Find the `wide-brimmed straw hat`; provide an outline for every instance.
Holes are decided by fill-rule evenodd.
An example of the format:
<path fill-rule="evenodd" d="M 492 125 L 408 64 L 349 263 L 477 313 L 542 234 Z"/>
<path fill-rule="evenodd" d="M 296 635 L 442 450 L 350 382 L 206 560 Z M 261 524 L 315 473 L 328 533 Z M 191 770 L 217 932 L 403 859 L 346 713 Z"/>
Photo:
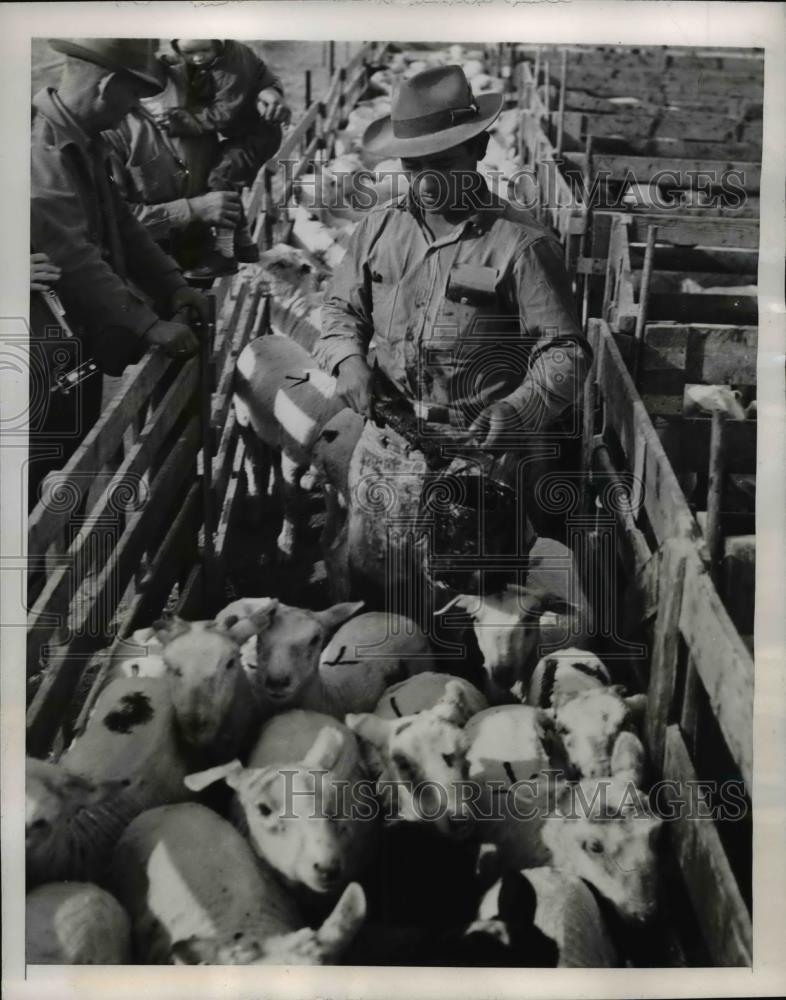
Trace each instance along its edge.
<path fill-rule="evenodd" d="M 392 103 L 391 114 L 372 122 L 363 135 L 363 145 L 367 151 L 376 155 L 398 157 L 417 157 L 431 155 L 458 145 L 487 129 L 501 112 L 505 97 L 500 93 L 491 93 L 474 96 L 462 68 L 456 64 L 428 69 L 402 82 Z"/>
<path fill-rule="evenodd" d="M 132 75 L 143 83 L 150 95 L 160 92 L 166 82 L 162 67 L 155 57 L 155 39 L 115 38 L 75 38 L 73 39 L 50 39 L 48 43 L 52 49 L 63 54 L 101 66 L 115 72 L 124 72 Z"/>

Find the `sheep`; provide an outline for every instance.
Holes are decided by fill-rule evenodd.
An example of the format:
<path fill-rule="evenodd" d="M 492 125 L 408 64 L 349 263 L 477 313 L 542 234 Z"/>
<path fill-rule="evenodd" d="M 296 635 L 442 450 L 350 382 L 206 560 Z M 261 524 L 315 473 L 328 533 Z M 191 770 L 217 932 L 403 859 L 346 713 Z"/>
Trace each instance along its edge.
<path fill-rule="evenodd" d="M 566 637 L 586 639 L 590 628 L 590 607 L 579 582 L 570 550 L 551 539 L 538 538 L 529 555 L 527 576 L 525 585 L 508 583 L 501 591 L 482 595 L 459 594 L 434 613 L 441 617 L 456 606 L 470 615 L 488 678 L 486 694 L 493 703 L 511 700 L 510 690 L 518 680 L 522 690 L 527 687 L 536 659 L 545 652 L 542 648 L 563 645 Z"/>
<path fill-rule="evenodd" d="M 656 844 L 663 820 L 654 816 L 646 800 L 630 782 L 616 778 L 595 778 L 573 783 L 547 777 L 533 781 L 518 782 L 509 788 L 506 796 L 496 796 L 494 811 L 475 821 L 475 836 L 482 845 L 479 866 L 480 877 L 489 883 L 495 881 L 504 870 L 549 866 L 584 880 L 606 899 L 626 923 L 640 925 L 652 919 L 656 910 Z"/>
<path fill-rule="evenodd" d="M 388 687 L 374 708 L 374 714 L 385 719 L 393 719 L 416 714 L 433 708 L 444 695 L 447 687 L 452 683 L 460 687 L 469 715 L 473 716 L 487 708 L 488 703 L 482 693 L 466 680 L 446 674 L 429 671 L 424 671 Z"/>
<path fill-rule="evenodd" d="M 50 883 L 39 886 L 27 894 L 25 902 L 26 948 L 26 960 L 28 964 L 70 964 L 115 965 L 127 964 L 130 959 L 130 921 L 124 910 L 111 894 L 95 884 L 71 881 Z"/>
<path fill-rule="evenodd" d="M 618 957 L 599 906 L 588 886 L 580 879 L 549 867 L 535 867 L 516 872 L 507 872 L 485 894 L 478 909 L 478 919 L 465 932 L 468 936 L 496 922 L 500 937 L 519 957 L 519 964 L 535 964 L 521 962 L 521 952 L 529 953 L 532 948 L 533 929 L 545 937 L 540 949 L 553 952 L 552 965 L 562 968 L 571 967 L 591 968 L 614 967 L 618 966 Z M 546 964 L 541 958 L 537 965 Z"/>
<path fill-rule="evenodd" d="M 263 728 L 245 768 L 237 761 L 186 777 L 186 785 L 195 792 L 220 779 L 236 791 L 235 823 L 246 828 L 253 850 L 300 901 L 313 906 L 316 897 L 334 897 L 366 865 L 374 835 L 370 804 L 366 802 L 366 818 L 355 809 L 360 803 L 354 789 L 366 779 L 355 735 L 348 728 L 329 716 L 314 712 L 292 711 L 273 717 Z M 328 772 L 319 780 L 315 773 L 321 770 Z"/>
<path fill-rule="evenodd" d="M 746 410 L 741 403 L 742 393 L 726 385 L 710 385 L 686 384 L 684 391 L 683 414 L 689 417 L 720 412 L 734 420 L 744 420 L 748 417 Z"/>
<path fill-rule="evenodd" d="M 374 713 L 348 714 L 345 723 L 360 736 L 369 773 L 376 779 L 379 795 L 391 795 L 390 803 L 385 803 L 385 819 L 431 823 L 441 833 L 458 839 L 469 832 L 467 806 L 459 789 L 465 777 L 467 741 L 464 726 L 483 697 L 469 683 L 458 678 L 447 678 L 442 695 L 430 707 L 399 718 L 386 718 Z M 394 701 L 387 695 L 382 698 L 382 706 L 389 705 L 395 709 Z M 408 684 L 419 681 L 414 677 Z"/>
<path fill-rule="evenodd" d="M 260 866 L 247 842 L 228 822 L 202 805 L 188 803 L 146 811 L 128 827 L 116 848 L 113 859 L 114 887 L 117 896 L 129 912 L 138 961 L 155 964 L 316 964 L 334 962 L 355 935 L 365 916 L 365 899 L 359 885 L 349 885 L 333 912 L 318 931 L 308 928 L 288 892 Z"/>
<path fill-rule="evenodd" d="M 158 678 L 123 678 L 112 681 L 100 693 L 82 733 L 77 736 L 60 759 L 60 764 L 70 773 L 94 782 L 114 780 L 125 782 L 128 794 L 136 801 L 139 811 L 159 805 L 180 802 L 189 796 L 182 782 L 189 769 L 188 757 L 177 737 L 176 716 L 167 686 Z"/>
<path fill-rule="evenodd" d="M 262 336 L 247 344 L 237 359 L 233 390 L 233 404 L 246 450 L 246 472 L 252 496 L 266 490 L 268 472 L 273 454 L 280 455 L 280 476 L 284 510 L 284 519 L 277 543 L 279 551 L 285 557 L 291 556 L 297 542 L 303 518 L 303 499 L 300 480 L 311 464 L 314 444 L 330 419 L 346 407 L 336 392 L 336 380 L 321 370 L 303 348 L 286 336 Z"/>
<path fill-rule="evenodd" d="M 611 678 L 607 669 L 601 660 L 595 654 L 588 651 L 572 647 L 556 651 L 541 658 L 532 674 L 526 694 L 526 703 L 543 708 L 556 708 L 580 692 L 611 685 Z"/>
<path fill-rule="evenodd" d="M 156 635 L 162 646 L 161 654 L 166 666 L 165 678 L 179 734 L 194 759 L 200 759 L 205 763 L 220 763 L 233 758 L 247 746 L 247 741 L 253 737 L 253 725 L 263 717 L 253 690 L 242 664 L 241 647 L 252 636 L 252 629 L 244 620 L 234 621 L 228 617 L 223 621 L 187 622 L 175 616 L 157 624 Z"/>
<path fill-rule="evenodd" d="M 288 606 L 274 600 L 254 613 L 248 621 L 256 630 L 256 671 L 260 703 L 276 710 L 299 707 L 329 714 L 341 720 L 348 712 L 372 709 L 391 680 L 432 666 L 428 638 L 413 622 L 401 616 L 368 613 L 350 621 L 364 602 L 343 602 L 318 612 Z M 347 622 L 327 645 L 326 637 L 343 622 Z"/>
<path fill-rule="evenodd" d="M 629 780 L 638 786 L 643 782 L 644 750 L 636 731 L 636 718 L 643 713 L 647 696 L 636 695 L 625 698 L 619 686 L 585 689 L 554 707 L 554 718 L 571 764 L 582 777 L 589 778 L 612 776 Z"/>
<path fill-rule="evenodd" d="M 165 672 L 165 664 L 160 654 L 162 647 L 152 627 L 137 630 L 129 637 L 118 642 L 113 649 L 107 672 L 107 681 L 123 677 L 163 677 Z"/>
<path fill-rule="evenodd" d="M 125 827 L 140 810 L 122 781 L 91 781 L 68 772 L 59 764 L 28 757 L 26 761 L 25 812 L 25 849 L 27 886 L 31 887 L 41 883 L 73 879 L 99 880 L 105 869 L 112 848 Z"/>
<path fill-rule="evenodd" d="M 466 755 L 468 780 L 477 783 L 481 795 L 486 793 L 490 782 L 496 782 L 498 787 L 508 787 L 516 782 L 536 779 L 541 773 L 552 771 L 563 776 L 575 777 L 568 766 L 568 759 L 554 721 L 546 711 L 524 705 L 491 707 L 474 715 L 467 723 L 464 730 L 468 745 Z"/>

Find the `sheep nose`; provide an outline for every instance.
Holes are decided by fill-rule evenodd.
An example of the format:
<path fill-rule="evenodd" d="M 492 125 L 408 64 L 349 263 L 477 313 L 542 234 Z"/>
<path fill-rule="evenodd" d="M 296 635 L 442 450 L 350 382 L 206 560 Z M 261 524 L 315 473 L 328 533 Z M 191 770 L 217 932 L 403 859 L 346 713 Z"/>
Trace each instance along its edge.
<path fill-rule="evenodd" d="M 314 870 L 322 881 L 328 882 L 335 881 L 340 874 L 341 869 L 338 861 L 334 860 L 326 862 L 314 862 Z"/>
<path fill-rule="evenodd" d="M 265 684 L 268 689 L 272 691 L 284 691 L 289 685 L 289 678 L 285 676 L 281 677 L 268 676 L 265 681 Z"/>
<path fill-rule="evenodd" d="M 511 667 L 505 665 L 493 667 L 491 672 L 492 680 L 499 686 L 507 689 L 511 687 L 514 681 L 514 673 Z"/>

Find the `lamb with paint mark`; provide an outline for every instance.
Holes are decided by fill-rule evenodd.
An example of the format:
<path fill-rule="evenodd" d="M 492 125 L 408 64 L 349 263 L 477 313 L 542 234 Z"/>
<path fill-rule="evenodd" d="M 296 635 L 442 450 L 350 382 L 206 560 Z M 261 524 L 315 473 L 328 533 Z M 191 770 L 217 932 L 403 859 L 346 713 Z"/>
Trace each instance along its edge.
<path fill-rule="evenodd" d="M 187 776 L 186 785 L 196 792 L 222 779 L 237 793 L 233 815 L 236 825 L 246 831 L 252 847 L 262 861 L 301 902 L 313 906 L 316 897 L 334 898 L 369 862 L 375 837 L 374 812 L 367 807 L 363 815 L 356 808 L 356 789 L 366 778 L 354 732 L 336 720 L 316 712 L 293 711 L 280 714 L 265 724 L 244 768 L 239 761 Z"/>
<path fill-rule="evenodd" d="M 387 817 L 410 822 L 431 823 L 440 833 L 457 838 L 465 836 L 470 832 L 468 805 L 463 794 L 468 743 L 464 727 L 473 714 L 487 704 L 482 694 L 465 680 L 445 675 L 442 690 L 432 682 L 433 674 L 423 674 L 393 687 L 382 698 L 376 712 L 348 715 L 345 722 L 360 736 L 369 773 L 376 781 L 379 796 L 392 796 L 391 802 L 384 802 Z M 423 708 L 413 706 L 413 695 L 422 697 Z M 415 708 L 410 714 L 398 715 L 407 708 Z"/>
<path fill-rule="evenodd" d="M 569 647 L 544 656 L 538 662 L 530 680 L 525 699 L 527 704 L 543 708 L 555 708 L 584 691 L 604 687 L 611 685 L 611 678 L 607 668 L 600 658 L 590 651 Z"/>
<path fill-rule="evenodd" d="M 320 964 L 336 962 L 357 932 L 365 917 L 365 898 L 358 884 L 348 886 L 335 908 L 318 930 L 310 929 L 290 895 L 269 872 L 262 868 L 245 839 L 224 819 L 203 806 L 191 803 L 151 810 L 138 817 L 125 832 L 113 855 L 114 890 L 130 915 L 138 961 L 153 964 Z"/>

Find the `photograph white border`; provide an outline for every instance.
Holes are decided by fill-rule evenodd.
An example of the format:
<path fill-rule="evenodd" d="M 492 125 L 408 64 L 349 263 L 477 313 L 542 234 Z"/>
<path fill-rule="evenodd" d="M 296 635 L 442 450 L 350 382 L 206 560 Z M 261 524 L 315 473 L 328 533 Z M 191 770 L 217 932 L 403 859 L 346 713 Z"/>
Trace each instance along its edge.
<path fill-rule="evenodd" d="M 556 43 L 757 47 L 766 49 L 759 308 L 757 524 L 756 665 L 754 768 L 754 969 L 502 970 L 468 969 L 209 967 L 34 967 L 24 968 L 24 844 L 23 831 L 25 680 L 25 620 L 18 567 L 25 554 L 26 505 L 21 476 L 24 448 L 0 448 L 0 675 L 2 823 L 3 995 L 10 1000 L 189 998 L 340 998 L 416 996 L 420 998 L 773 996 L 786 993 L 786 956 L 782 938 L 786 920 L 786 730 L 783 723 L 786 700 L 786 502 L 784 391 L 784 252 L 786 237 L 784 166 L 786 107 L 786 7 L 778 3 L 634 2 L 495 0 L 355 0 L 351 2 L 200 2 L 5 3 L 0 8 L 0 118 L 3 140 L 0 167 L 3 231 L 0 240 L 0 337 L 15 328 L 14 319 L 28 312 L 30 39 L 34 37 L 126 36 L 167 38 L 182 35 L 266 39 L 480 42 L 509 41 Z M 27 379 L 9 370 L 0 372 L 0 405 L 5 413 L 24 412 Z"/>

